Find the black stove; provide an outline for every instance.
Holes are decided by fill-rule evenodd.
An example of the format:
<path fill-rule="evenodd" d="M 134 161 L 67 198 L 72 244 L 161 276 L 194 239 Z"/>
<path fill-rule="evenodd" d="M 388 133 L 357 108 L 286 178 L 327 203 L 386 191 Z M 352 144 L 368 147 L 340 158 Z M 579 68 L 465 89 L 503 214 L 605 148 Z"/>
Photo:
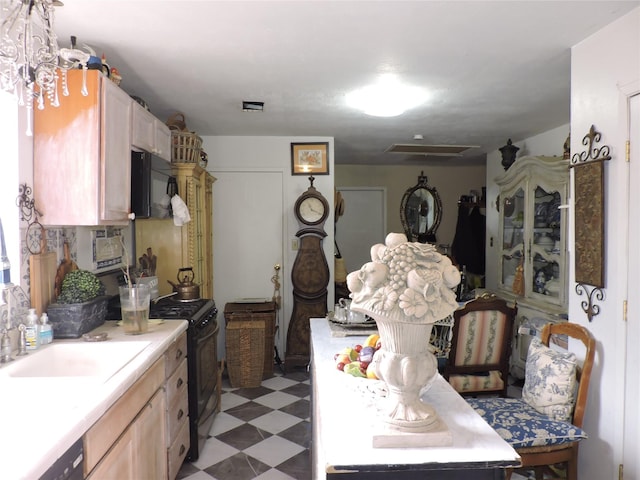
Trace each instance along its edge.
<path fill-rule="evenodd" d="M 211 309 L 211 307 L 215 307 L 213 301 L 201 299 L 185 301 L 175 300 L 171 297 L 169 297 L 156 302 L 158 303 L 151 302 L 150 307 L 150 317 L 154 318 L 173 319 L 186 319 L 192 321 L 197 317 L 200 310 L 204 309 L 205 312 Z"/>
<path fill-rule="evenodd" d="M 174 300 L 172 296 L 158 300 L 158 303 L 151 300 L 149 318 L 169 320 L 182 319 L 188 320 L 191 324 L 195 323 L 205 314 L 210 310 L 215 307 L 215 303 L 211 300 L 204 299 L 188 300 Z M 121 312 L 119 296 L 113 296 L 109 302 L 106 320 L 121 320 Z"/>
<path fill-rule="evenodd" d="M 220 406 L 220 392 L 218 382 L 217 337 L 219 329 L 217 321 L 217 309 L 214 301 L 209 299 L 185 300 L 177 300 L 172 297 L 161 298 L 157 303 L 150 302 L 150 318 L 169 320 L 186 320 L 190 323 L 187 332 L 187 350 L 190 444 L 187 460 L 192 461 L 197 460 L 207 438 L 215 416 Z M 121 320 L 121 315 L 119 296 L 114 296 L 108 304 L 107 320 Z"/>

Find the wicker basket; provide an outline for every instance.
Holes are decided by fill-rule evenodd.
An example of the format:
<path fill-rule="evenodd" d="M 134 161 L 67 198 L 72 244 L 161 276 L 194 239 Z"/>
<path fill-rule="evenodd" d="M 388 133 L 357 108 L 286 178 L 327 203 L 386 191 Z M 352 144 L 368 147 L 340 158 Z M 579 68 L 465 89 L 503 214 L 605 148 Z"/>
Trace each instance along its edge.
<path fill-rule="evenodd" d="M 262 381 L 264 364 L 265 330 L 265 320 L 255 320 L 247 321 L 237 320 L 228 322 L 226 326 L 226 361 L 229 378 L 232 387 L 259 387 Z"/>
<path fill-rule="evenodd" d="M 245 321 L 265 321 L 265 339 L 263 379 L 269 378 L 273 375 L 274 363 L 274 338 L 276 330 L 276 304 L 272 300 L 271 302 L 255 303 L 246 303 L 230 302 L 225 305 L 224 316 L 227 323 L 240 320 Z"/>
<path fill-rule="evenodd" d="M 201 153 L 202 139 L 196 134 L 192 132 L 187 132 L 172 130 L 171 132 L 172 150 L 171 159 L 172 163 L 198 163 L 201 159 Z"/>

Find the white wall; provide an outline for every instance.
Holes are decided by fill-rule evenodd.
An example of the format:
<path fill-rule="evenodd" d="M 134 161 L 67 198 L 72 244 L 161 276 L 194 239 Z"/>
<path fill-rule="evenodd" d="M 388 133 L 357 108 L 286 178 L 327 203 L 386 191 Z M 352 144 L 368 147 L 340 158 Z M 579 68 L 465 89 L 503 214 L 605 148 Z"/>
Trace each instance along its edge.
<path fill-rule="evenodd" d="M 338 190 L 343 187 L 364 187 L 375 186 L 384 187 L 387 192 L 387 226 L 388 232 L 403 232 L 400 216 L 400 206 L 402 198 L 406 190 L 415 186 L 418 182 L 419 175 L 423 172 L 428 178 L 428 184 L 436 189 L 441 199 L 442 205 L 442 216 L 440 225 L 436 233 L 437 243 L 451 245 L 455 236 L 458 214 L 458 201 L 461 195 L 469 195 L 471 190 L 481 191 L 484 185 L 485 171 L 485 165 L 461 166 L 456 167 L 440 165 L 433 165 L 426 162 L 409 165 L 381 165 L 377 166 L 357 165 L 337 165 L 336 170 L 336 186 Z"/>
<path fill-rule="evenodd" d="M 487 219 L 486 240 L 486 287 L 493 290 L 497 289 L 498 277 L 498 267 L 490 268 L 499 264 L 498 251 L 498 235 L 499 215 L 496 205 L 496 201 L 499 191 L 494 179 L 505 171 L 501 163 L 502 159 L 501 152 L 497 150 L 488 154 L 486 167 L 487 203 L 486 215 Z M 521 149 L 517 152 L 517 158 L 530 155 L 535 156 L 557 156 L 562 157 L 564 143 L 569 133 L 569 123 L 559 127 L 553 128 L 538 135 L 517 141 L 512 139 L 514 145 Z M 517 168 L 517 159 L 514 164 L 511 168 Z"/>
<path fill-rule="evenodd" d="M 618 464 L 622 463 L 624 422 L 625 364 L 627 328 L 623 315 L 623 303 L 627 298 L 627 270 L 638 271 L 640 265 L 627 265 L 628 167 L 624 154 L 627 137 L 627 97 L 640 90 L 640 7 L 572 48 L 571 93 L 571 152 L 583 152 L 586 147 L 580 143 L 593 124 L 602 135 L 600 145 L 609 145 L 612 158 L 605 166 L 605 298 L 600 304 L 600 314 L 589 323 L 579 304 L 586 298 L 577 295 L 572 287 L 569 288 L 569 321 L 585 325 L 594 335 L 598 344 L 584 427 L 591 437 L 580 445 L 580 479 L 591 480 L 617 478 Z M 629 304 L 638 300 L 637 285 L 630 285 Z M 639 382 L 638 365 L 634 363 L 629 374 Z M 570 285 L 574 285 L 574 263 L 572 258 L 570 265 Z M 635 326 L 640 318 L 631 316 L 627 322 Z M 637 352 L 638 338 L 633 338 L 629 342 Z M 630 472 L 625 468 L 625 478 L 639 478 Z M 640 399 L 636 398 L 630 408 L 636 408 Z M 633 446 L 637 459 L 638 445 Z"/>
<path fill-rule="evenodd" d="M 27 272 L 20 267 L 25 264 L 28 251 L 22 251 L 20 242 L 28 223 L 20 221 L 20 213 L 16 203 L 19 192 L 19 185 L 26 183 L 29 187 L 33 188 L 32 143 L 32 137 L 25 136 L 26 126 L 26 109 L 18 107 L 15 98 L 4 91 L 0 90 L 0 145 L 0 149 L 2 153 L 2 175 L 0 175 L 0 216 L 2 220 L 8 256 L 11 262 L 11 279 L 13 283 L 22 287 L 24 291 L 28 292 L 26 281 Z M 34 198 L 32 193 L 29 198 Z"/>
<path fill-rule="evenodd" d="M 309 186 L 308 176 L 291 175 L 291 142 L 329 142 L 329 175 L 319 175 L 315 177 L 314 186 L 326 198 L 330 205 L 330 215 L 325 224 L 326 237 L 323 242 L 324 251 L 330 270 L 328 309 L 334 304 L 334 261 L 334 242 L 333 219 L 334 195 L 334 154 L 332 137 L 251 137 L 211 136 L 203 138 L 203 149 L 207 152 L 209 161 L 207 170 L 215 177 L 218 172 L 232 172 L 252 174 L 256 172 L 271 172 L 280 173 L 283 179 L 282 208 L 278 214 L 283 216 L 283 255 L 280 279 L 283 308 L 280 313 L 280 335 L 275 340 L 281 357 L 284 361 L 287 329 L 292 310 L 292 301 L 291 270 L 297 251 L 292 248 L 292 243 L 299 228 L 293 212 L 293 207 L 296 200 Z M 214 255 L 214 298 L 221 312 L 225 304 L 245 295 L 239 293 L 233 297 L 219 297 L 216 293 L 216 285 L 224 280 L 235 267 L 234 259 L 236 255 L 260 255 L 260 246 L 262 242 L 276 241 L 265 237 L 261 233 L 267 218 L 258 219 L 253 226 L 256 249 L 252 252 L 230 252 L 226 255 Z M 224 201 L 224 208 L 233 210 L 233 198 L 219 198 L 216 194 L 217 181 L 213 186 L 214 209 L 214 220 L 216 210 Z M 270 276 L 273 271 L 265 279 L 265 297 L 270 298 L 273 292 Z M 214 251 L 217 236 L 224 235 L 224 231 L 213 231 Z M 243 218 L 245 212 L 237 211 L 237 218 Z M 222 355 L 224 351 L 221 337 L 219 344 Z M 259 202 L 261 192 L 256 192 L 256 198 Z"/>

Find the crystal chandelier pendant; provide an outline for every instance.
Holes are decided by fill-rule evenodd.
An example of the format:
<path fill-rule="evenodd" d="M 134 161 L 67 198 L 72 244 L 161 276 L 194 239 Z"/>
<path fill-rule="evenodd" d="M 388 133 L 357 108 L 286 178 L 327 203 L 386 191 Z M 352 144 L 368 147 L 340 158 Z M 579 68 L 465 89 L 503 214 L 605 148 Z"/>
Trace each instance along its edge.
<path fill-rule="evenodd" d="M 31 111 L 35 96 L 38 109 L 44 109 L 47 102 L 54 107 L 59 106 L 58 85 L 59 74 L 58 69 L 62 71 L 62 85 L 64 97 L 69 94 L 66 83 L 66 70 L 79 67 L 88 61 L 90 54 L 74 49 L 59 49 L 56 35 L 53 29 L 54 17 L 54 0 L 0 0 L 0 88 L 14 95 L 19 103 Z M 28 112 L 27 136 L 31 134 L 32 113 Z"/>

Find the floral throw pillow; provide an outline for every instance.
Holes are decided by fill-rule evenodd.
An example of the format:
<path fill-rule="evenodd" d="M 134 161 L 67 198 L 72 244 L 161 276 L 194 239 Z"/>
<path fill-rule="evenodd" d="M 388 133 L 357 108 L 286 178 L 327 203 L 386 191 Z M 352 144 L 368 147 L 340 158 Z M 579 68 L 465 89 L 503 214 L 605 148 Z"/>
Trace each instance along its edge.
<path fill-rule="evenodd" d="M 525 382 L 523 388 L 522 397 L 530 405 L 539 412 L 546 415 L 554 420 L 570 422 L 572 413 L 574 407 L 577 384 L 576 372 L 577 368 L 577 360 L 575 354 L 568 352 L 561 352 L 545 346 L 538 338 L 534 338 L 529 347 L 526 364 Z"/>

